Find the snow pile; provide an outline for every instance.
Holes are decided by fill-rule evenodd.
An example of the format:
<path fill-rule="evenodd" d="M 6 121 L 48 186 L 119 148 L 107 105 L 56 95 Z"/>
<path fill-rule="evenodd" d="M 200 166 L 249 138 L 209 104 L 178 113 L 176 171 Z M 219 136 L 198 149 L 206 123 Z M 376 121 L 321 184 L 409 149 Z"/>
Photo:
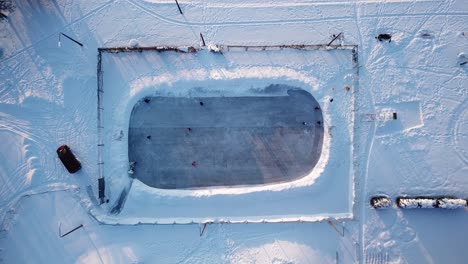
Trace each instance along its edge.
<path fill-rule="evenodd" d="M 464 52 L 460 52 L 458 55 L 458 62 L 460 66 L 465 65 L 468 61 L 468 59 L 465 53 Z"/>
<path fill-rule="evenodd" d="M 213 44 L 209 44 L 211 45 L 208 45 L 208 50 L 212 52 L 218 53 L 221 52 L 221 47 L 217 45 Z"/>
<path fill-rule="evenodd" d="M 451 209 L 455 209 L 462 208 L 466 206 L 467 206 L 467 202 L 465 199 L 453 198 L 442 198 L 437 200 L 437 206 L 438 208 Z"/>
<path fill-rule="evenodd" d="M 131 39 L 129 42 L 129 46 L 135 48 L 139 46 L 139 42 L 135 39 Z"/>

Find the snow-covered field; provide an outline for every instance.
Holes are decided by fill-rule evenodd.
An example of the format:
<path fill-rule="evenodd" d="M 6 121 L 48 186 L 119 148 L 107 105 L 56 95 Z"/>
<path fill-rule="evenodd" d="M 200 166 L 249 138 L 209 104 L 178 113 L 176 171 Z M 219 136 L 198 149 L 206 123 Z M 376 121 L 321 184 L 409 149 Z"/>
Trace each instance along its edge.
<path fill-rule="evenodd" d="M 14 1 L 15 9 L 0 25 L 0 261 L 6 263 L 399 263 L 465 263 L 468 255 L 464 247 L 468 233 L 468 209 L 400 209 L 393 204 L 390 208 L 377 210 L 370 207 L 369 200 L 373 195 L 401 196 L 440 196 L 468 198 L 468 70 L 465 55 L 468 51 L 468 3 L 464 0 L 430 1 L 258 1 L 179 1 L 183 15 L 173 1 L 111 0 L 44 1 Z M 273 83 L 293 85 L 311 93 L 321 105 L 325 118 L 326 137 L 320 162 L 309 176 L 294 182 L 242 188 L 212 188 L 200 190 L 157 190 L 127 177 L 128 163 L 126 133 L 119 142 L 120 130 L 127 131 L 131 108 L 145 95 L 190 96 L 256 96 L 248 89 L 265 87 Z M 197 53 L 156 52 L 102 53 L 102 120 L 98 122 L 97 76 L 98 48 L 168 46 L 200 49 Z M 296 49 L 225 49 L 229 45 L 265 46 L 286 45 L 327 45 L 341 31 L 344 37 L 333 43 L 358 48 L 358 65 L 353 65 L 352 50 Z M 82 170 L 71 176 L 62 165 L 54 151 L 62 144 L 68 144 L 82 163 Z M 107 204 L 97 203 L 97 178 L 105 176 Z M 213 53 L 201 46 L 200 32 L 208 45 L 221 45 L 223 54 Z M 129 190 L 120 214 L 113 210 L 123 189 Z M 383 33 L 392 34 L 392 42 L 379 41 L 374 37 Z M 83 43 L 82 47 L 64 37 L 60 31 Z"/>

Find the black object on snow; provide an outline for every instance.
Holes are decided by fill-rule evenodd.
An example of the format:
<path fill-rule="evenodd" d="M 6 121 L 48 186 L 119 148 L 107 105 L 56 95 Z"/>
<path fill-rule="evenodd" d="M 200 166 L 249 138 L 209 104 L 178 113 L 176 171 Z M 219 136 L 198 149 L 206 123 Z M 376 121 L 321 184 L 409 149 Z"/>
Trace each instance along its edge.
<path fill-rule="evenodd" d="M 332 98 L 331 97 L 330 102 L 333 102 L 334 99 Z"/>
<path fill-rule="evenodd" d="M 69 172 L 70 173 L 74 173 L 81 169 L 81 165 L 80 163 L 67 145 L 62 145 L 57 149 L 57 153 L 61 161 Z"/>
<path fill-rule="evenodd" d="M 98 193 L 101 205 L 103 202 L 104 204 L 105 192 L 105 185 L 104 178 L 99 178 L 98 181 Z M 108 203 L 108 200 L 107 201 Z"/>
<path fill-rule="evenodd" d="M 384 209 L 390 207 L 391 203 L 391 199 L 386 196 L 375 196 L 371 198 L 370 203 L 371 206 L 376 209 Z"/>
<path fill-rule="evenodd" d="M 393 37 L 389 34 L 380 34 L 376 37 L 374 37 L 380 41 L 386 41 L 391 42 L 391 37 Z"/>
<path fill-rule="evenodd" d="M 302 122 L 303 126 L 304 125 L 308 124 L 306 122 Z"/>
<path fill-rule="evenodd" d="M 203 106 L 205 104 L 202 102 L 200 102 L 200 105 Z"/>
<path fill-rule="evenodd" d="M 431 38 L 435 37 L 431 34 L 427 32 L 425 32 L 420 35 L 422 38 Z"/>
<path fill-rule="evenodd" d="M 317 121 L 317 124 L 320 125 L 321 125 L 321 121 Z"/>
<path fill-rule="evenodd" d="M 75 43 L 82 47 L 83 45 L 82 43 L 65 34 L 62 32 L 60 32 L 59 35 L 59 42 L 60 40 L 60 35 L 63 35 L 64 36 Z"/>
<path fill-rule="evenodd" d="M 200 33 L 200 37 L 202 42 L 202 46 L 206 46 L 206 44 L 203 36 L 202 33 Z"/>
<path fill-rule="evenodd" d="M 83 226 L 81 223 L 80 225 L 76 227 L 62 235 L 61 233 L 60 226 L 59 227 L 59 235 L 60 237 L 64 237 L 73 232 L 79 229 L 80 228 L 84 227 Z"/>
<path fill-rule="evenodd" d="M 180 13 L 180 14 L 184 14 L 183 13 L 177 0 L 175 0 L 177 6 Z"/>
<path fill-rule="evenodd" d="M 151 139 L 151 135 L 148 135 L 147 138 L 149 141 Z"/>
<path fill-rule="evenodd" d="M 397 114 L 395 111 L 393 114 L 393 119 L 396 120 L 397 118 Z"/>
<path fill-rule="evenodd" d="M 145 98 L 144 101 L 145 103 L 149 103 L 150 101 L 150 99 L 149 98 Z"/>

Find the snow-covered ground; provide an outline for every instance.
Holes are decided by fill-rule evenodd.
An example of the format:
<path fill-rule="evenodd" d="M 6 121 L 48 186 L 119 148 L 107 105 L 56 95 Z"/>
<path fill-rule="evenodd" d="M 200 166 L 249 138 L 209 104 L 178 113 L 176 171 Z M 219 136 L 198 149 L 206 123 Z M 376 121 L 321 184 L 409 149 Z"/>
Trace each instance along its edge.
<path fill-rule="evenodd" d="M 463 0 L 429 1 L 285 1 L 180 1 L 182 16 L 173 1 L 133 0 L 98 1 L 94 0 L 14 1 L 15 9 L 0 25 L 0 189 L 0 262 L 11 263 L 400 263 L 464 263 L 468 257 L 464 246 L 468 232 L 468 209 L 401 209 L 394 206 L 379 211 L 370 207 L 369 198 L 375 195 L 385 195 L 394 199 L 399 196 L 427 196 L 468 197 L 468 80 L 464 54 L 468 53 L 468 4 Z M 244 89 L 264 87 L 271 82 L 294 85 L 311 93 L 322 105 L 332 135 L 325 142 L 325 155 L 310 181 L 268 186 L 171 192 L 151 189 L 136 180 L 130 185 L 125 173 L 127 168 L 125 140 L 115 143 L 115 136 L 128 125 L 129 112 L 138 99 L 157 92 L 186 97 L 193 87 L 205 86 L 206 90 L 224 96 L 249 93 Z M 129 46 L 175 46 L 200 48 L 202 32 L 207 45 L 305 45 L 326 44 L 341 31 L 344 37 L 336 42 L 358 47 L 358 68 L 353 68 L 349 50 L 319 51 L 294 50 L 209 52 L 205 49 L 187 55 L 155 52 L 103 54 L 103 130 L 98 129 L 97 72 L 98 48 Z M 69 175 L 58 159 L 55 150 L 60 144 L 69 144 L 83 165 L 81 172 Z M 102 172 L 106 178 L 108 204 L 97 205 L 97 179 Z M 131 188 L 120 214 L 111 213 L 123 186 Z M 302 221 L 283 223 L 220 223 L 226 221 Z M 382 33 L 392 34 L 392 42 L 380 42 L 374 37 Z M 108 147 L 102 151 L 103 171 L 99 167 L 98 143 Z M 58 46 L 60 31 L 85 44 L 81 47 L 61 35 Z M 81 225 L 79 229 L 63 237 L 59 236 Z M 149 224 L 174 222 L 194 224 Z M 197 222 L 215 221 L 205 226 Z M 215 90 L 221 83 L 225 90 Z M 390 118 L 396 111 L 397 121 Z M 304 222 L 319 219 L 331 221 Z"/>
<path fill-rule="evenodd" d="M 118 216 L 97 216 L 100 220 L 111 223 L 180 223 L 222 221 L 236 222 L 253 221 L 266 221 L 321 220 L 325 218 L 350 218 L 352 213 L 354 170 L 352 165 L 353 123 L 353 92 L 344 90 L 345 85 L 353 85 L 355 78 L 351 48 L 341 50 L 316 50 L 273 49 L 265 51 L 259 49 L 247 51 L 243 48 L 225 50 L 222 55 L 203 50 L 196 53 L 164 52 L 153 51 L 112 54 L 102 53 L 103 86 L 102 113 L 103 173 L 108 185 L 108 195 L 112 206 L 119 203 L 120 193 L 132 185 L 122 210 Z M 297 87 L 310 93 L 318 100 L 324 114 L 324 125 L 326 130 L 322 154 L 318 163 L 309 175 L 293 182 L 250 187 L 208 188 L 196 190 L 166 190 L 151 188 L 137 180 L 132 181 L 128 176 L 128 130 L 131 110 L 137 101 L 151 95 L 179 97 L 248 96 L 254 97 L 287 95 L 285 89 L 264 88 L 277 83 L 291 87 Z M 118 141 L 114 135 L 120 135 L 120 131 L 125 131 L 124 136 Z"/>

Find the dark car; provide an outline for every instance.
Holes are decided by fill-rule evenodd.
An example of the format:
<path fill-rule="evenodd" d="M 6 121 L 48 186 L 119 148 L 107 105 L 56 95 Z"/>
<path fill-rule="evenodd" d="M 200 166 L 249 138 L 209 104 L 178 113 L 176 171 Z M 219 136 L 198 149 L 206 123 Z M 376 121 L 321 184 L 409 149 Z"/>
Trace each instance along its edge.
<path fill-rule="evenodd" d="M 81 169 L 81 165 L 72 152 L 70 148 L 66 145 L 62 145 L 57 149 L 57 153 L 60 159 L 66 168 L 69 172 L 70 173 L 74 173 Z"/>

